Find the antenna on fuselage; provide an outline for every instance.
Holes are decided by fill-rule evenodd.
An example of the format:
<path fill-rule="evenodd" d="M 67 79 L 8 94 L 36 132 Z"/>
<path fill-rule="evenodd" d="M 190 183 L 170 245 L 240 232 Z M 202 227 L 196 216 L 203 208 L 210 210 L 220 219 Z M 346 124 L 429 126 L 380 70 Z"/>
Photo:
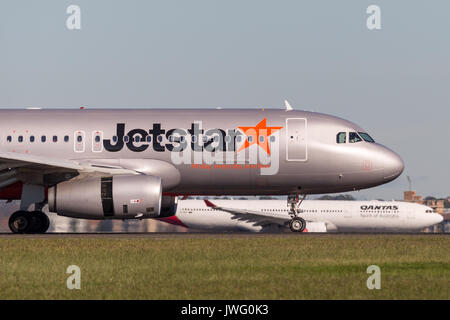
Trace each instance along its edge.
<path fill-rule="evenodd" d="M 292 111 L 293 109 L 289 102 L 287 100 L 283 101 L 285 102 L 286 111 Z"/>

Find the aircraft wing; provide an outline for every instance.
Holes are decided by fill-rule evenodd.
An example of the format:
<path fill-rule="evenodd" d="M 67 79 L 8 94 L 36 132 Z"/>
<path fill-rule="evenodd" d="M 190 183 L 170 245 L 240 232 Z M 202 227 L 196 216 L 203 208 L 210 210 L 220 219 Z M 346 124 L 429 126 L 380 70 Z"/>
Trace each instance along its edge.
<path fill-rule="evenodd" d="M 289 225 L 288 224 L 291 219 L 288 215 L 284 218 L 260 211 L 246 210 L 239 209 L 233 208 L 221 207 L 216 205 L 208 200 L 204 200 L 205 204 L 209 207 L 216 210 L 220 210 L 229 213 L 233 215 L 232 219 L 235 219 L 241 221 L 249 222 L 256 226 L 263 226 L 271 224 L 275 224 L 283 226 Z"/>
<path fill-rule="evenodd" d="M 75 161 L 58 159 L 38 156 L 11 152 L 0 152 L 0 162 L 2 167 L 25 167 L 25 166 L 29 167 L 36 166 L 52 168 L 61 168 L 73 170 L 80 170 L 84 168 Z"/>
<path fill-rule="evenodd" d="M 77 172 L 81 174 L 94 174 L 98 173 L 117 174 L 124 174 L 129 173 L 134 174 L 138 173 L 135 170 L 125 169 L 121 167 L 102 165 L 97 165 L 94 163 L 90 163 L 81 161 L 61 159 L 56 158 L 39 156 L 27 154 L 11 152 L 0 152 L 0 172 L 13 169 L 17 172 L 30 172 L 45 173 L 68 172 Z M 1 186 L 2 175 L 4 174 L 0 173 L 0 184 Z M 10 178 L 11 175 L 6 175 L 4 176 Z"/>

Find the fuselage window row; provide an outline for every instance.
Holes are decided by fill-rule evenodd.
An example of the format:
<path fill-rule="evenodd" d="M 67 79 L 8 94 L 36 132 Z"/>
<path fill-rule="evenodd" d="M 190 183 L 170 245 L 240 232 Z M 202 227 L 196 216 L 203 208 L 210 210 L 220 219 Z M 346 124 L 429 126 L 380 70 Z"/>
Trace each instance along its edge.
<path fill-rule="evenodd" d="M 20 135 L 19 137 L 18 135 L 17 141 L 20 143 L 24 142 L 24 136 Z M 31 135 L 29 138 L 29 142 L 33 143 L 36 140 L 34 135 Z M 10 144 L 13 140 L 12 136 L 8 135 L 6 141 Z M 59 136 L 56 135 L 52 136 L 52 141 L 56 143 L 57 141 L 58 143 L 58 137 Z M 43 142 L 43 143 L 47 141 L 47 137 L 46 135 L 42 135 L 41 138 L 41 142 Z M 70 140 L 68 135 L 65 135 L 63 141 L 67 143 Z M 82 141 L 82 137 L 78 137 L 78 142 L 80 142 Z"/>
<path fill-rule="evenodd" d="M 148 143 L 152 141 L 152 136 L 148 135 L 144 137 L 137 135 L 131 138 L 131 142 L 146 142 Z M 177 142 L 182 143 L 188 140 L 183 136 L 177 136 L 171 135 L 168 139 L 169 142 Z M 203 136 L 203 142 L 207 142 L 211 140 L 218 142 L 219 140 L 219 136 L 210 137 L 206 136 Z M 126 143 L 130 142 L 130 137 L 127 135 L 123 137 L 123 141 Z M 227 143 L 231 142 L 231 136 L 227 135 L 223 138 Z M 197 137 L 192 135 L 191 140 L 192 144 L 197 142 Z M 269 136 L 270 142 L 276 142 L 276 137 L 274 136 Z M 112 142 L 117 142 L 118 138 L 115 134 L 112 138 Z M 163 136 L 158 136 L 157 139 L 158 143 L 163 141 Z M 243 137 L 240 136 L 236 136 L 236 141 L 241 142 Z M 259 141 L 264 142 L 266 137 L 263 136 L 259 136 Z M 253 141 L 253 137 L 248 135 L 248 141 L 251 142 Z"/>
<path fill-rule="evenodd" d="M 126 143 L 130 142 L 130 141 L 139 143 L 140 142 L 145 142 L 150 143 L 152 140 L 152 136 L 148 135 L 144 137 L 138 135 L 131 138 L 128 135 L 123 137 L 123 141 Z M 183 136 L 177 137 L 175 136 L 169 136 L 168 140 L 171 142 L 179 142 L 184 143 L 187 139 Z M 13 137 L 9 134 L 6 139 L 8 143 L 13 143 Z M 97 135 L 94 139 L 96 143 L 101 143 L 101 137 Z M 76 137 L 77 142 L 81 143 L 83 141 L 83 137 L 80 135 Z M 20 143 L 24 142 L 24 136 L 20 135 L 17 141 Z M 41 142 L 47 142 L 47 137 L 43 134 L 41 137 Z M 269 138 L 270 142 L 276 142 L 276 137 L 271 135 Z M 35 137 L 36 136 L 32 135 L 28 138 L 30 142 L 35 142 Z M 53 142 L 57 142 L 59 137 L 55 135 L 51 137 Z M 232 137 L 227 135 L 225 138 L 225 142 L 230 142 Z M 112 138 L 112 142 L 117 142 L 118 138 L 115 134 Z M 197 140 L 197 137 L 193 135 L 191 140 L 194 144 Z M 159 142 L 163 142 L 163 137 L 158 135 L 157 140 Z M 211 137 L 203 136 L 204 143 L 208 141 Z M 237 135 L 236 140 L 238 142 L 242 142 L 242 137 Z M 69 137 L 67 134 L 64 138 L 64 142 L 69 142 Z M 212 139 L 217 142 L 219 141 L 219 136 L 214 136 Z M 265 138 L 264 136 L 259 136 L 259 141 L 264 142 Z M 253 141 L 253 137 L 249 136 L 247 141 L 252 142 Z"/>

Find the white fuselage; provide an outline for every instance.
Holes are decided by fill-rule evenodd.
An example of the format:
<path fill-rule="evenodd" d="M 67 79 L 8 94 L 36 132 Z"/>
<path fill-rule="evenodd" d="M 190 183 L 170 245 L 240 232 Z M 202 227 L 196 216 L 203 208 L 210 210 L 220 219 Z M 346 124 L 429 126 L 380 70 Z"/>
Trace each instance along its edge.
<path fill-rule="evenodd" d="M 442 216 L 433 212 L 431 208 L 419 204 L 396 201 L 339 201 L 317 200 L 305 200 L 300 206 L 301 211 L 298 215 L 307 221 L 306 231 L 315 232 L 337 231 L 342 232 L 404 232 L 417 231 L 442 221 Z M 176 214 L 177 220 L 187 227 L 197 229 L 239 231 L 262 231 L 271 229 L 258 226 L 254 226 L 253 223 L 233 219 L 233 214 L 208 207 L 203 200 L 180 200 L 178 204 Z M 286 218 L 289 222 L 288 206 L 285 200 L 211 200 L 216 206 L 262 212 Z"/>

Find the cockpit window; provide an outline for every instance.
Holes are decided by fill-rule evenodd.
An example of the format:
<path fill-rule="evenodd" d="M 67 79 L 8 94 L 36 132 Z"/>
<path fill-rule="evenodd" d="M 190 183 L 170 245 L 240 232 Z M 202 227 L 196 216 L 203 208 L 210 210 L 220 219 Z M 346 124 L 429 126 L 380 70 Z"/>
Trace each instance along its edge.
<path fill-rule="evenodd" d="M 361 132 L 358 132 L 360 136 L 361 136 L 364 141 L 368 142 L 373 143 L 375 142 L 371 136 L 369 134 Z"/>
<path fill-rule="evenodd" d="M 336 137 L 336 142 L 339 143 L 346 143 L 346 132 L 339 132 Z"/>
<path fill-rule="evenodd" d="M 349 141 L 350 143 L 354 143 L 362 141 L 361 137 L 355 132 L 350 132 L 349 135 Z"/>

